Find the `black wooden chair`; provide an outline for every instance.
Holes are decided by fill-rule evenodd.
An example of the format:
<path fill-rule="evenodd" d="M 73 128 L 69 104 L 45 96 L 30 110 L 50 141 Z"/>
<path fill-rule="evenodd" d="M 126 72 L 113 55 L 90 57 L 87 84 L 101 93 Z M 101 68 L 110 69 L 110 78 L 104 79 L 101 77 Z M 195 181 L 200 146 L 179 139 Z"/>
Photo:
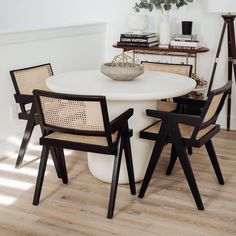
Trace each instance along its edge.
<path fill-rule="evenodd" d="M 37 110 L 39 117 L 43 135 L 40 139 L 40 143 L 43 147 L 37 180 L 33 202 L 34 205 L 38 205 L 39 201 L 50 147 L 56 148 L 60 170 L 62 174 L 62 180 L 65 185 L 68 181 L 66 166 L 63 152 L 63 148 L 90 152 L 115 155 L 112 180 L 111 184 L 110 197 L 107 217 L 112 219 L 114 210 L 122 153 L 124 149 L 129 180 L 131 194 L 136 194 L 132 159 L 130 143 L 130 139 L 132 132 L 128 127 L 128 120 L 133 114 L 133 109 L 129 109 L 110 122 L 107 109 L 106 100 L 105 96 L 91 96 L 73 95 L 59 94 L 50 92 L 35 90 L 34 93 Z"/>
<path fill-rule="evenodd" d="M 166 174 L 170 175 L 171 173 L 177 158 L 178 157 L 198 208 L 199 210 L 204 210 L 204 208 L 196 182 L 193 173 L 186 150 L 188 147 L 195 147 L 199 148 L 204 145 L 205 145 L 215 172 L 219 183 L 223 186 L 224 181 L 217 158 L 212 141 L 212 139 L 220 130 L 220 126 L 215 123 L 220 112 L 224 104 L 224 102 L 231 87 L 232 82 L 228 82 L 226 85 L 210 93 L 200 116 L 173 113 L 151 110 L 146 111 L 147 115 L 158 119 L 158 121 L 140 132 L 140 137 L 146 139 L 155 141 L 154 149 L 153 149 L 149 164 L 146 171 L 139 195 L 140 198 L 144 197 L 146 191 L 164 146 L 169 143 L 172 143 L 171 158 Z"/>
<path fill-rule="evenodd" d="M 16 168 L 19 168 L 21 166 L 26 150 L 32 134 L 34 128 L 37 124 L 37 115 L 34 106 L 32 106 L 33 100 L 33 95 L 32 90 L 37 89 L 47 90 L 45 80 L 49 77 L 53 75 L 53 71 L 51 66 L 48 62 L 48 64 L 38 65 L 37 66 L 20 69 L 10 71 L 11 76 L 15 90 L 15 101 L 19 104 L 21 111 L 18 115 L 19 119 L 27 120 L 27 122 L 23 138 L 21 144 L 16 163 Z"/>

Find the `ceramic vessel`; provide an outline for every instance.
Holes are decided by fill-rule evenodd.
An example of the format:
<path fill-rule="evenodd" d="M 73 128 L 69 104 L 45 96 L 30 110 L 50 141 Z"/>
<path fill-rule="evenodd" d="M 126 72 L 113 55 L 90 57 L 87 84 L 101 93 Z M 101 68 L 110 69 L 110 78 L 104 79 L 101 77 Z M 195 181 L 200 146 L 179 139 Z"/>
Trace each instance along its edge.
<path fill-rule="evenodd" d="M 192 35 L 192 26 L 193 22 L 191 21 L 182 21 L 182 34 L 185 35 Z"/>
<path fill-rule="evenodd" d="M 125 81 L 129 81 L 134 79 L 144 73 L 144 69 L 143 65 L 130 63 L 125 63 L 125 67 L 123 63 L 122 62 L 122 66 L 120 63 L 106 63 L 101 66 L 101 72 L 108 77 L 114 80 Z"/>
<path fill-rule="evenodd" d="M 169 45 L 171 41 L 170 25 L 169 16 L 167 14 L 162 16 L 162 20 L 160 24 L 160 44 L 163 45 Z"/>

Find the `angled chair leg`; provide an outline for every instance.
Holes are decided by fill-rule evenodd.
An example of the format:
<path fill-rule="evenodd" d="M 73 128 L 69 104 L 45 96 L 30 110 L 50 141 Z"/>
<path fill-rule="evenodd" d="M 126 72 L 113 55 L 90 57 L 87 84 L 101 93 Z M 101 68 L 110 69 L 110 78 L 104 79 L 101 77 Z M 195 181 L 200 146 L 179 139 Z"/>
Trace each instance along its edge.
<path fill-rule="evenodd" d="M 58 158 L 58 163 L 60 163 L 59 165 L 61 166 L 61 170 L 62 180 L 64 184 L 67 184 L 68 182 L 68 178 L 66 165 L 64 153 L 63 148 L 57 148 Z"/>
<path fill-rule="evenodd" d="M 123 138 L 121 137 L 118 142 L 117 153 L 114 159 L 113 172 L 111 186 L 110 192 L 109 203 L 108 209 L 107 218 L 111 219 L 113 216 L 115 204 L 117 189 L 118 182 L 119 178 L 120 167 L 121 163 L 123 146 Z"/>
<path fill-rule="evenodd" d="M 204 210 L 204 208 L 199 191 L 197 185 L 194 175 L 192 171 L 191 164 L 190 166 L 189 160 L 186 153 L 185 152 L 184 156 L 179 155 L 180 162 L 185 174 L 187 180 L 194 198 L 197 206 L 199 210 Z M 184 150 L 183 150 L 184 152 L 186 151 Z"/>
<path fill-rule="evenodd" d="M 171 134 L 173 143 L 178 156 L 185 175 L 190 188 L 193 196 L 195 200 L 197 206 L 199 210 L 204 210 L 204 208 L 199 191 L 197 185 L 191 166 L 185 149 L 183 146 L 180 136 L 179 131 L 177 128 L 173 129 Z"/>
<path fill-rule="evenodd" d="M 127 169 L 129 180 L 130 190 L 132 195 L 135 195 L 136 193 L 136 188 L 135 183 L 134 172 L 132 158 L 131 147 L 130 142 L 130 138 L 128 137 L 125 138 L 124 148 L 126 161 Z"/>
<path fill-rule="evenodd" d="M 209 141 L 205 144 L 205 145 L 209 156 L 213 167 L 218 180 L 219 184 L 224 185 L 224 179 L 218 162 L 216 152 L 215 154 L 215 150 L 212 142 L 211 140 Z"/>
<path fill-rule="evenodd" d="M 53 162 L 55 167 L 58 178 L 62 178 L 62 172 L 61 168 L 60 161 L 58 158 L 58 156 L 55 148 L 51 147 L 50 148 L 50 153 L 52 157 Z"/>
<path fill-rule="evenodd" d="M 199 210 L 204 210 L 204 208 L 199 191 L 197 185 L 191 166 L 189 160 L 186 150 L 183 145 L 180 132 L 177 124 L 171 126 L 171 130 L 170 130 L 173 144 L 180 161 L 182 167 L 188 183 L 197 206 Z"/>
<path fill-rule="evenodd" d="M 27 122 L 27 123 L 24 134 L 21 144 L 19 152 L 15 166 L 15 168 L 20 168 L 21 165 L 26 151 L 28 145 L 34 128 L 35 124 L 35 122 L 33 118 L 30 118 Z"/>
<path fill-rule="evenodd" d="M 47 146 L 43 146 L 43 150 L 42 150 L 40 163 L 38 173 L 36 185 L 34 194 L 33 205 L 38 205 L 41 193 L 44 177 L 46 167 L 49 153 L 49 147 Z"/>
<path fill-rule="evenodd" d="M 168 167 L 166 173 L 166 175 L 171 175 L 173 169 L 177 159 L 177 154 L 175 150 L 174 145 L 172 145 L 171 150 L 171 155 Z"/>
<path fill-rule="evenodd" d="M 139 198 L 143 198 L 144 196 L 150 181 L 156 166 L 162 151 L 165 145 L 165 141 L 168 133 L 167 126 L 166 128 L 164 124 L 162 124 L 161 129 L 159 135 L 159 137 L 154 146 L 149 163 L 144 177 L 140 191 L 138 196 Z"/>

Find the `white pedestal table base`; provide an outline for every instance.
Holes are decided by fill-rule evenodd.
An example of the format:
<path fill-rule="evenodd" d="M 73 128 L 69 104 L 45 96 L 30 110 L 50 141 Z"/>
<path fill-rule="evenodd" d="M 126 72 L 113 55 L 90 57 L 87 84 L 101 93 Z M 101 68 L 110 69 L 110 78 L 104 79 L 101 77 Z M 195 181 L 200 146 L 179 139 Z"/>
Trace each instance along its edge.
<path fill-rule="evenodd" d="M 131 146 L 133 161 L 135 180 L 137 182 L 142 180 L 144 176 L 150 157 L 153 146 L 153 142 L 142 139 L 139 138 L 139 132 L 153 121 L 153 119 L 146 116 L 146 108 L 155 109 L 156 107 L 156 101 L 126 101 L 128 102 L 120 101 L 108 101 L 108 107 L 111 120 L 119 114 L 120 114 L 129 108 L 134 108 L 134 115 L 130 118 L 129 122 L 129 126 L 133 131 L 133 137 L 131 137 Z M 114 155 L 107 155 L 91 153 L 88 153 L 88 163 L 89 169 L 93 176 L 104 182 L 111 182 L 113 167 L 114 159 Z M 126 165 L 125 160 L 124 153 L 123 151 L 119 180 L 119 184 L 125 184 L 129 183 L 128 178 Z"/>

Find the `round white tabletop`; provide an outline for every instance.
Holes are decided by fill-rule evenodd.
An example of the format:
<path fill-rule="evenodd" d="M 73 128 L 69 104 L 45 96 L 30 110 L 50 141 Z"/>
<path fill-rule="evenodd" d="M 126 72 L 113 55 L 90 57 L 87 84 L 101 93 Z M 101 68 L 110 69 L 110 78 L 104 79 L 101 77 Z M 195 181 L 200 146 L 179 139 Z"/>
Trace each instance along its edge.
<path fill-rule="evenodd" d="M 134 101 L 141 100 L 155 100 L 173 97 L 177 97 L 188 93 L 192 91 L 196 86 L 196 82 L 188 77 L 183 76 L 175 74 L 153 71 L 146 71 L 144 74 L 132 81 L 116 81 L 111 79 L 107 77 L 97 70 L 92 70 L 88 71 L 78 71 L 56 75 L 49 78 L 46 82 L 48 88 L 54 91 L 63 93 L 91 95 L 102 95 L 106 96 L 107 100 L 111 101 L 124 100 Z"/>
<path fill-rule="evenodd" d="M 145 111 L 147 109 L 157 109 L 156 100 L 180 96 L 189 93 L 194 89 L 196 84 L 194 80 L 187 77 L 169 73 L 149 71 L 146 72 L 141 76 L 132 81 L 115 81 L 109 78 L 97 71 L 92 70 L 90 71 L 78 71 L 51 76 L 46 82 L 49 89 L 55 92 L 72 94 L 91 95 L 102 95 L 106 96 L 110 119 L 114 118 L 129 108 L 134 108 L 134 114 L 129 121 L 129 127 L 133 129 L 133 136 L 131 139 L 131 144 L 135 176 L 135 180 L 138 181 L 142 180 L 148 163 L 153 146 L 153 143 L 139 138 L 139 132 L 153 121 L 153 119 L 146 116 Z M 105 182 L 110 182 L 112 175 L 112 169 L 114 158 L 113 156 L 90 153 L 88 153 L 88 165 L 91 172 L 95 177 Z M 125 161 L 123 157 L 122 160 L 119 181 L 119 183 L 128 183 L 128 179 Z"/>

